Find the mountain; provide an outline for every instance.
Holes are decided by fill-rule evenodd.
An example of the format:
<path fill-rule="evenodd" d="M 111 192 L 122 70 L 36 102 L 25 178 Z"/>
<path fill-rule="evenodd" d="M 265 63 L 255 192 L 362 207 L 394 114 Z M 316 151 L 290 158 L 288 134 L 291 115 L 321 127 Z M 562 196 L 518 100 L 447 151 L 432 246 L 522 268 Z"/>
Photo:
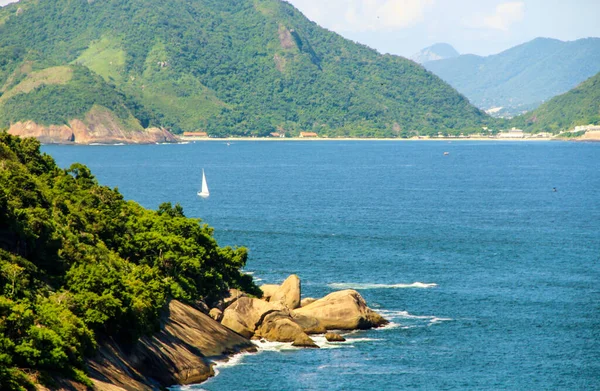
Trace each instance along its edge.
<path fill-rule="evenodd" d="M 483 57 L 472 55 L 462 55 L 455 58 L 424 63 L 425 67 L 449 83 L 466 96 L 475 105 L 485 110 L 502 107 L 509 110 L 507 114 L 533 109 L 543 102 L 573 88 L 583 81 L 600 71 L 600 38 L 590 38 L 567 42 L 544 38 L 539 38 L 507 50 L 499 54 Z"/>
<path fill-rule="evenodd" d="M 423 49 L 417 53 L 416 53 L 409 58 L 418 63 L 422 64 L 426 62 L 445 59 L 454 58 L 460 55 L 458 51 L 453 47 L 449 44 L 445 43 L 438 43 Z"/>
<path fill-rule="evenodd" d="M 543 131 L 556 133 L 571 130 L 576 126 L 593 124 L 600 125 L 600 72 L 567 93 L 558 96 L 545 103 L 535 110 L 515 118 L 512 121 L 514 125 L 533 132 L 538 132 Z"/>
<path fill-rule="evenodd" d="M 149 126 L 166 127 L 176 132 L 204 130 L 213 135 L 267 135 L 275 130 L 294 135 L 304 129 L 328 136 L 407 136 L 412 132 L 429 133 L 470 131 L 489 123 L 490 119 L 447 84 L 431 73 L 402 57 L 380 54 L 368 47 L 351 42 L 312 23 L 290 4 L 279 0 L 105 0 L 100 1 L 44 0 L 22 0 L 0 9 L 0 50 L 9 55 L 0 57 L 0 86 L 10 84 L 15 72 L 27 62 L 32 62 L 39 70 L 75 64 L 89 69 L 103 78 L 106 83 L 139 107 Z M 20 116 L 12 115 L 10 121 L 31 119 L 22 108 Z"/>

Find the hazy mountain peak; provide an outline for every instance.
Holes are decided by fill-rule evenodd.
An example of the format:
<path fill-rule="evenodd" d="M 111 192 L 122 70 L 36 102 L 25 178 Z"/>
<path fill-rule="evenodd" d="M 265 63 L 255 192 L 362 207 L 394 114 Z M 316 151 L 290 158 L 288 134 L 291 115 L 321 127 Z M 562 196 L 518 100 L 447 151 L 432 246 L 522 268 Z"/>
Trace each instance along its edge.
<path fill-rule="evenodd" d="M 454 47 L 447 43 L 437 43 L 433 45 L 423 49 L 409 58 L 418 63 L 424 63 L 430 61 L 452 58 L 456 57 L 460 55 L 458 51 Z"/>

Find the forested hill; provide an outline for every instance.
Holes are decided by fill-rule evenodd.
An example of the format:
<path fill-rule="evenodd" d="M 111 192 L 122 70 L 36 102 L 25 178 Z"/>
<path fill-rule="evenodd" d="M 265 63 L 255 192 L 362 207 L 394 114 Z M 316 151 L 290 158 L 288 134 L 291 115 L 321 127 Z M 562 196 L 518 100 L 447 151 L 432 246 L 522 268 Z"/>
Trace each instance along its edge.
<path fill-rule="evenodd" d="M 100 75 L 132 101 L 143 105 L 151 126 L 165 126 L 177 131 L 207 130 L 211 135 L 266 135 L 276 130 L 296 134 L 300 131 L 316 131 L 319 135 L 388 136 L 405 136 L 412 132 L 429 133 L 477 130 L 491 120 L 445 82 L 411 61 L 397 56 L 385 55 L 350 41 L 311 22 L 290 4 L 277 0 L 23 0 L 0 9 L 0 88 L 21 74 L 24 64 L 33 64 L 37 68 L 70 64 L 81 64 Z"/>
<path fill-rule="evenodd" d="M 532 109 L 555 96 L 566 92 L 600 71 L 600 38 L 590 38 L 567 42 L 545 38 L 538 38 L 495 55 L 484 57 L 473 55 L 462 55 L 458 57 L 425 63 L 424 66 L 448 82 L 480 108 L 485 109 L 502 106 L 508 114 Z"/>
<path fill-rule="evenodd" d="M 230 288 L 235 287 L 254 294 L 260 293 L 250 276 L 241 273 L 247 257 L 246 249 L 220 248 L 212 236 L 212 229 L 195 219 L 186 218 L 180 205 L 162 204 L 157 211 L 146 210 L 132 201 L 127 202 L 117 190 L 99 185 L 87 167 L 77 163 L 66 169 L 59 169 L 51 157 L 40 153 L 38 141 L 31 138 L 21 139 L 0 131 L 0 390 L 33 390 L 32 377 L 43 383 L 51 376 L 74 379 L 81 383 L 92 385 L 86 375 L 85 358 L 93 355 L 98 341 L 108 337 L 126 345 L 142 335 L 150 334 L 158 328 L 160 312 L 171 297 L 191 304 L 203 299 L 209 304 Z"/>
<path fill-rule="evenodd" d="M 590 125 L 588 124 L 600 125 L 600 72 L 572 90 L 564 94 L 558 96 L 547 102 L 532 112 L 523 115 L 515 118 L 512 121 L 514 125 L 530 131 L 537 132 L 543 131 L 556 133 L 562 131 L 572 130 L 576 125 Z"/>

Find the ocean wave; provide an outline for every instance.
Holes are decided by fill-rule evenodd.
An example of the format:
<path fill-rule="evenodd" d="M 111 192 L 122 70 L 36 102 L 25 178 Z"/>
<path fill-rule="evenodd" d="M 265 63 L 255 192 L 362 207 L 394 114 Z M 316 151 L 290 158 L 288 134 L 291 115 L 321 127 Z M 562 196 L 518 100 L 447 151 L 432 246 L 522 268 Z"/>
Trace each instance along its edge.
<path fill-rule="evenodd" d="M 424 315 L 413 315 L 406 311 L 386 310 L 377 310 L 384 318 L 400 320 L 401 319 L 422 320 L 427 321 L 430 325 L 439 323 L 447 321 L 453 321 L 453 318 L 447 318 L 434 316 Z M 388 326 L 384 326 L 383 329 L 384 329 Z M 393 325 L 393 322 L 389 323 Z M 405 325 L 399 325 L 400 327 Z M 408 326 L 403 328 L 409 328 Z"/>
<path fill-rule="evenodd" d="M 256 345 L 260 352 L 267 351 L 276 352 L 292 350 L 299 350 L 302 348 L 294 347 L 291 343 L 281 342 L 273 342 L 262 340 L 258 341 L 251 341 Z"/>
<path fill-rule="evenodd" d="M 243 352 L 228 357 L 227 359 L 214 361 L 216 362 L 215 363 L 216 368 L 223 368 L 232 367 L 241 364 L 241 363 L 245 356 L 252 354 L 253 353 Z"/>
<path fill-rule="evenodd" d="M 365 283 L 332 283 L 328 284 L 329 287 L 335 289 L 357 289 L 361 290 L 374 289 L 400 289 L 421 288 L 419 289 L 433 288 L 439 285 L 435 283 L 431 283 L 415 282 L 408 284 L 404 283 L 394 284 L 387 284 Z"/>

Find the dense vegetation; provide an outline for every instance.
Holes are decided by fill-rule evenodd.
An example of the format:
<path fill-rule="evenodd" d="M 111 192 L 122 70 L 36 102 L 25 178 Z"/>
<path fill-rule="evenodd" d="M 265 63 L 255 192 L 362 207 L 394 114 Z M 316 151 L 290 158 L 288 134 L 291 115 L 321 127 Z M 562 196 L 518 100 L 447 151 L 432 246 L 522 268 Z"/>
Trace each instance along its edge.
<path fill-rule="evenodd" d="M 580 84 L 575 89 L 554 98 L 533 111 L 513 119 L 511 123 L 528 131 L 537 132 L 543 131 L 555 133 L 562 131 L 572 130 L 576 125 L 590 125 L 588 124 L 600 125 L 600 72 L 598 74 Z M 570 136 L 575 136 L 578 134 L 573 134 Z"/>
<path fill-rule="evenodd" d="M 425 67 L 449 83 L 476 105 L 481 108 L 504 107 L 506 114 L 534 109 L 544 101 L 573 88 L 586 79 L 600 72 L 600 38 L 590 38 L 569 42 L 564 42 L 552 39 L 539 38 L 495 55 L 484 57 L 472 55 L 462 55 L 458 57 L 425 63 Z"/>
<path fill-rule="evenodd" d="M 315 131 L 321 135 L 338 136 L 407 136 L 414 133 L 429 134 L 477 131 L 491 120 L 440 79 L 410 61 L 400 57 L 380 54 L 366 47 L 349 41 L 312 23 L 288 3 L 278 0 L 113 0 L 91 1 L 47 0 L 23 0 L 0 10 L 0 50 L 8 55 L 0 62 L 0 86 L 6 84 L 27 59 L 49 62 L 56 65 L 76 63 L 86 66 L 154 114 L 149 120 L 176 131 L 206 130 L 212 135 L 266 135 L 275 130 L 296 134 L 300 131 Z"/>
<path fill-rule="evenodd" d="M 186 218 L 180 205 L 162 204 L 157 211 L 146 210 L 134 202 L 126 202 L 117 190 L 99 185 L 87 167 L 76 163 L 66 170 L 58 168 L 52 158 L 39 152 L 39 143 L 33 139 L 20 139 L 0 132 L 0 390 L 31 389 L 30 374 L 41 374 L 41 381 L 56 374 L 86 382 L 84 356 L 92 354 L 99 338 L 110 336 L 124 342 L 130 342 L 156 329 L 160 311 L 170 297 L 192 304 L 198 300 L 214 301 L 227 288 L 236 287 L 254 294 L 258 292 L 250 276 L 240 273 L 247 259 L 247 249 L 219 248 L 212 235 L 212 229 L 195 219 Z"/>
<path fill-rule="evenodd" d="M 84 119 L 86 114 L 90 112 L 94 105 L 99 105 L 111 111 L 125 124 L 129 121 L 136 121 L 128 128 L 147 127 L 158 122 L 143 106 L 108 84 L 99 76 L 82 65 L 64 67 L 53 67 L 31 72 L 24 74 L 20 82 L 4 92 L 0 99 L 0 127 L 7 127 L 11 124 L 23 120 L 31 120 L 39 124 L 48 125 L 57 125 L 68 124 L 71 119 Z"/>

